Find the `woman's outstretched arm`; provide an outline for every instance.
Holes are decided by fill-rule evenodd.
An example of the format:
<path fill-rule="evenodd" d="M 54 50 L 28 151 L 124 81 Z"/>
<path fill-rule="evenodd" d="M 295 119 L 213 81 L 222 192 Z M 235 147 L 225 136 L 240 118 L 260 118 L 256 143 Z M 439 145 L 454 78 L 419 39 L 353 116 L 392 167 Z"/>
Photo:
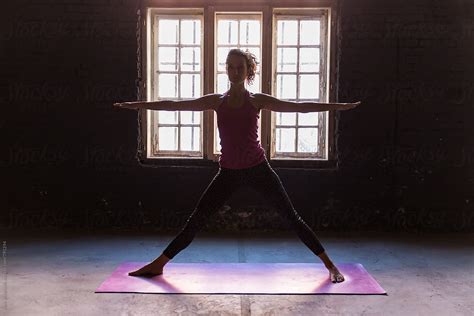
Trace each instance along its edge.
<path fill-rule="evenodd" d="M 201 111 L 213 109 L 215 110 L 217 106 L 222 95 L 220 94 L 210 94 L 194 99 L 174 101 L 174 100 L 146 101 L 125 102 L 121 103 L 114 103 L 114 105 L 120 108 L 135 109 L 165 110 L 170 111 L 174 111 L 178 110 L 183 111 Z"/>
<path fill-rule="evenodd" d="M 332 110 L 347 110 L 352 109 L 356 107 L 361 103 L 360 101 L 353 103 L 329 103 L 307 102 L 301 102 L 287 101 L 281 100 L 270 95 L 261 93 L 257 93 L 253 95 L 253 100 L 261 109 L 265 109 L 278 112 L 301 112 L 305 113 L 310 112 L 316 112 Z"/>

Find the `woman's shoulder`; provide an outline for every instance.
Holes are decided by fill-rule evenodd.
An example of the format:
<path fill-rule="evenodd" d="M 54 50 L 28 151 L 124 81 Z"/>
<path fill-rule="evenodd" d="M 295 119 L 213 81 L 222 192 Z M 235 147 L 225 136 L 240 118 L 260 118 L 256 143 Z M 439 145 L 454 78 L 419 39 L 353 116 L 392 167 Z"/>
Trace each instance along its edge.
<path fill-rule="evenodd" d="M 208 94 L 204 97 L 208 98 L 209 102 L 214 110 L 216 111 L 217 109 L 223 101 L 225 96 L 225 94 L 219 93 L 210 93 L 212 94 Z"/>
<path fill-rule="evenodd" d="M 224 95 L 220 93 L 209 93 L 211 94 L 207 94 L 202 97 L 207 98 L 213 99 L 220 98 Z"/>
<path fill-rule="evenodd" d="M 270 98 L 274 98 L 272 96 L 264 93 L 251 93 L 250 91 L 250 96 L 257 100 L 265 100 Z"/>
<path fill-rule="evenodd" d="M 264 93 L 251 93 L 250 91 L 249 96 L 249 98 L 251 102 L 254 106 L 260 110 L 262 109 L 265 104 L 269 101 L 269 95 Z"/>

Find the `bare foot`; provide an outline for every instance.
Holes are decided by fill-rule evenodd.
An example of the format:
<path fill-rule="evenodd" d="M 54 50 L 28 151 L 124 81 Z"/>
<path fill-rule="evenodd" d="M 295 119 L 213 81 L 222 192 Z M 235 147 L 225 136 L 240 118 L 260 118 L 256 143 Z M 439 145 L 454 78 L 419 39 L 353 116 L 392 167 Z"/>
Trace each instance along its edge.
<path fill-rule="evenodd" d="M 330 280 L 334 283 L 339 283 L 344 281 L 345 280 L 344 277 L 337 268 L 336 266 L 331 266 L 333 267 L 328 268 L 330 277 Z"/>
<path fill-rule="evenodd" d="M 154 262 L 152 262 L 135 271 L 129 273 L 128 275 L 133 276 L 141 276 L 152 277 L 156 275 L 159 275 L 163 273 L 163 267 L 158 264 Z"/>
<path fill-rule="evenodd" d="M 161 255 L 150 263 L 135 271 L 129 273 L 130 276 L 141 276 L 152 277 L 156 275 L 159 275 L 163 273 L 163 268 L 171 259 L 166 256 L 167 255 L 162 254 Z"/>

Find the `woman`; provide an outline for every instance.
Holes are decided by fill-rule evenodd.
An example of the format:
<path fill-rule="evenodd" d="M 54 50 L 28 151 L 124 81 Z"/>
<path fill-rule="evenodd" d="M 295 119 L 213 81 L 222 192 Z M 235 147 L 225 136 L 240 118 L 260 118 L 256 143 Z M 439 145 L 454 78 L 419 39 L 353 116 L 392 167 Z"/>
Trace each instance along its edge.
<path fill-rule="evenodd" d="M 182 110 L 201 111 L 211 109 L 216 111 L 221 141 L 221 155 L 219 159 L 219 170 L 200 198 L 193 212 L 180 232 L 159 257 L 152 262 L 137 270 L 128 274 L 132 276 L 151 276 L 162 274 L 164 265 L 178 253 L 189 245 L 208 217 L 218 210 L 237 188 L 244 185 L 250 186 L 265 197 L 293 227 L 302 241 L 322 260 L 329 272 L 330 279 L 334 283 L 344 281 L 344 277 L 330 259 L 315 234 L 296 212 L 278 176 L 273 170 L 266 159 L 264 150 L 257 139 L 258 118 L 261 108 L 279 112 L 309 112 L 352 109 L 361 103 L 325 103 L 284 101 L 262 93 L 250 94 L 245 87 L 245 79 L 250 85 L 255 77 L 256 59 L 253 54 L 237 49 L 232 49 L 228 54 L 226 61 L 226 70 L 231 86 L 229 90 L 223 94 L 209 94 L 196 99 L 181 101 L 132 102 L 116 103 L 115 106 L 132 109 L 171 110 Z"/>

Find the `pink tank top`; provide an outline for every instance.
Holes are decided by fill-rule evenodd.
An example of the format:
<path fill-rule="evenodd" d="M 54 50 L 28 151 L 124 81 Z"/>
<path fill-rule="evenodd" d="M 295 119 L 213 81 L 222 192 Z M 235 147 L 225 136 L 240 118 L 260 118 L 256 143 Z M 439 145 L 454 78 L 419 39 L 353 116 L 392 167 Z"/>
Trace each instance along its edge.
<path fill-rule="evenodd" d="M 231 169 L 240 169 L 252 167 L 262 162 L 266 159 L 265 152 L 258 139 L 258 125 L 259 111 L 249 101 L 250 93 L 246 90 L 245 95 L 245 99 L 242 106 L 238 108 L 232 108 L 228 106 L 228 91 L 224 93 L 223 100 L 216 110 L 218 127 L 220 136 L 221 154 L 219 158 L 219 163 L 221 167 Z"/>

